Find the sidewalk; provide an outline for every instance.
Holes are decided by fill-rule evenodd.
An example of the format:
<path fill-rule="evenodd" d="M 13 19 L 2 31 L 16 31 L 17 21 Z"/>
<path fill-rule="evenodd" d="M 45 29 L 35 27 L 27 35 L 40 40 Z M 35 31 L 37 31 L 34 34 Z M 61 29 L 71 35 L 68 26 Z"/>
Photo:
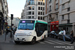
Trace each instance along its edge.
<path fill-rule="evenodd" d="M 5 42 L 7 43 L 14 40 L 11 40 L 10 36 L 10 32 L 7 36 L 6 34 L 6 42 L 5 39 L 5 34 L 1 35 L 0 36 L 0 42 Z"/>

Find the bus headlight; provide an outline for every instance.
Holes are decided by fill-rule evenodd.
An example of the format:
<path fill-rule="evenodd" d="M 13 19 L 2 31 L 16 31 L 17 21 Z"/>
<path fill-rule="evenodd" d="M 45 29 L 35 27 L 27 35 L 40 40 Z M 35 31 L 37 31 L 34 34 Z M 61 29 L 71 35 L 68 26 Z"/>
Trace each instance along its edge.
<path fill-rule="evenodd" d="M 26 35 L 28 36 L 32 36 L 32 33 L 31 32 Z"/>
<path fill-rule="evenodd" d="M 17 33 L 15 33 L 14 36 L 17 36 Z"/>

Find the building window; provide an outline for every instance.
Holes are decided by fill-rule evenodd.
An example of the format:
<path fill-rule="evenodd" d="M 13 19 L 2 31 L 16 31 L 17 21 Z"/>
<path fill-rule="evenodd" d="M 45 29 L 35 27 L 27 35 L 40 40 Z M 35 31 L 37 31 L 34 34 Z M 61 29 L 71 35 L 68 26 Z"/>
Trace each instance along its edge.
<path fill-rule="evenodd" d="M 38 15 L 40 15 L 40 12 L 38 12 Z"/>
<path fill-rule="evenodd" d="M 31 16 L 28 16 L 28 19 L 31 19 Z"/>
<path fill-rule="evenodd" d="M 44 11 L 44 6 L 43 9 Z"/>
<path fill-rule="evenodd" d="M 42 1 L 41 4 L 42 6 Z"/>
<path fill-rule="evenodd" d="M 70 7 L 66 10 L 69 11 L 70 11 Z"/>
<path fill-rule="evenodd" d="M 56 1 L 58 0 L 54 0 Z"/>
<path fill-rule="evenodd" d="M 70 23 L 70 13 L 68 13 L 68 16 L 67 23 Z"/>
<path fill-rule="evenodd" d="M 68 13 L 68 19 L 70 19 L 70 13 Z"/>
<path fill-rule="evenodd" d="M 49 15 L 49 20 L 51 20 L 51 16 L 53 15 Z"/>
<path fill-rule="evenodd" d="M 42 21 L 42 16 L 41 19 Z"/>
<path fill-rule="evenodd" d="M 38 5 L 40 5 L 40 2 L 38 2 Z"/>
<path fill-rule="evenodd" d="M 53 2 L 51 1 L 53 0 L 49 0 L 49 3 Z"/>
<path fill-rule="evenodd" d="M 58 10 L 58 2 L 56 5 L 56 9 L 54 10 Z"/>
<path fill-rule="evenodd" d="M 34 19 L 34 16 L 32 16 L 32 19 Z"/>
<path fill-rule="evenodd" d="M 45 3 L 42 4 L 45 5 Z"/>
<path fill-rule="evenodd" d="M 51 12 L 51 5 L 50 8 L 49 12 Z"/>
<path fill-rule="evenodd" d="M 31 12 L 27 13 L 30 15 L 31 15 Z"/>
<path fill-rule="evenodd" d="M 34 12 L 32 12 L 32 15 L 34 15 Z"/>
<path fill-rule="evenodd" d="M 40 10 L 40 7 L 38 7 L 38 10 Z"/>
<path fill-rule="evenodd" d="M 28 5 L 34 5 L 34 1 L 29 1 Z"/>
<path fill-rule="evenodd" d="M 64 20 L 64 15 L 62 15 L 62 20 Z"/>
<path fill-rule="evenodd" d="M 34 7 L 32 7 L 32 10 L 34 10 Z"/>
<path fill-rule="evenodd" d="M 41 14 L 42 16 L 42 11 Z"/>
<path fill-rule="evenodd" d="M 44 16 L 44 11 L 43 14 Z"/>
<path fill-rule="evenodd" d="M 56 14 L 56 18 L 58 19 L 58 14 Z"/>
<path fill-rule="evenodd" d="M 29 10 L 31 10 L 31 7 L 29 7 Z"/>
<path fill-rule="evenodd" d="M 40 17 L 38 16 L 39 21 L 40 19 Z"/>
<path fill-rule="evenodd" d="M 62 4 L 62 9 L 65 9 L 65 4 Z"/>
<path fill-rule="evenodd" d="M 41 9 L 42 11 L 42 6 Z"/>
<path fill-rule="evenodd" d="M 43 19 L 44 21 L 44 16 Z"/>

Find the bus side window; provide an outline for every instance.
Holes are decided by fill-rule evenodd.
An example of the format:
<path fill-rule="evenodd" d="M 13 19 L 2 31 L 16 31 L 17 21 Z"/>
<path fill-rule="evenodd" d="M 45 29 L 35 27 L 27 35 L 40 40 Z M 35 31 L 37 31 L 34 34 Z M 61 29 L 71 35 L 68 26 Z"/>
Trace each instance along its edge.
<path fill-rule="evenodd" d="M 36 24 L 35 27 L 35 31 L 38 31 L 38 24 Z"/>

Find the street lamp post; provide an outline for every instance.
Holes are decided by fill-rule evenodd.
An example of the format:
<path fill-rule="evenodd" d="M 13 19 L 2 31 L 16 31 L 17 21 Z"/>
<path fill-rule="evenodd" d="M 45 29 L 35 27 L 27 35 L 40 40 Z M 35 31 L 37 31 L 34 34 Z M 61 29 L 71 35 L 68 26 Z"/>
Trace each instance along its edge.
<path fill-rule="evenodd" d="M 12 31 L 12 26 L 13 14 L 11 14 L 11 29 Z M 10 38 L 12 39 L 12 32 L 11 30 Z"/>
<path fill-rule="evenodd" d="M 5 42 L 6 40 L 6 32 L 5 34 Z M 6 24 L 7 22 L 7 15 L 6 17 Z M 7 28 L 7 23 L 6 25 L 6 30 Z"/>

